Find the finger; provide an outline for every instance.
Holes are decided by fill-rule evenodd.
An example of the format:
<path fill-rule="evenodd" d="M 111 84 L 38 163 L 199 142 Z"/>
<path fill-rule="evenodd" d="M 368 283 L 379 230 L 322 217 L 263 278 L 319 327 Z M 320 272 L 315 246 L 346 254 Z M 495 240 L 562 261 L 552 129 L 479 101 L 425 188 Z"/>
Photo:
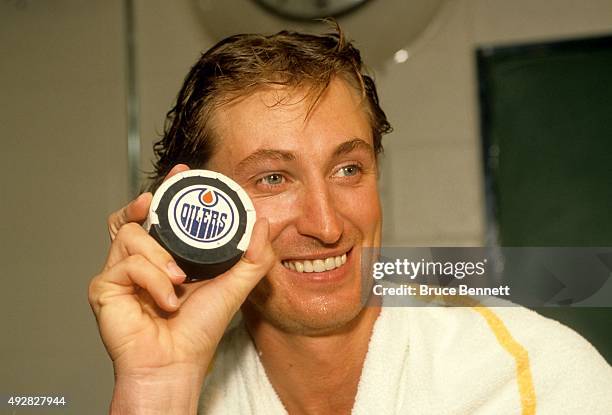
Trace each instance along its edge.
<path fill-rule="evenodd" d="M 168 252 L 140 226 L 135 223 L 128 223 L 121 228 L 111 246 L 105 266 L 105 270 L 112 267 L 124 259 L 132 255 L 138 255 L 147 259 L 150 263 L 154 265 L 169 278 L 173 284 L 179 284 L 183 282 L 186 276 Z"/>
<path fill-rule="evenodd" d="M 126 258 L 95 278 L 90 285 L 90 303 L 97 314 L 101 307 L 107 304 L 119 295 L 131 295 L 135 293 L 135 287 L 139 287 L 146 291 L 160 308 L 169 312 L 177 311 L 178 301 L 172 284 L 166 275 L 144 257 L 140 255 L 133 255 Z"/>
<path fill-rule="evenodd" d="M 269 221 L 265 218 L 259 218 L 254 226 L 251 240 L 248 250 L 238 263 L 227 272 L 216 278 L 219 289 L 228 297 L 234 300 L 232 306 L 237 310 L 252 290 L 274 265 L 276 258 L 269 239 Z"/>
<path fill-rule="evenodd" d="M 110 215 L 107 222 L 109 234 L 112 242 L 114 240 L 120 228 L 124 225 L 131 222 L 142 223 L 144 222 L 148 214 L 149 207 L 152 199 L 152 194 L 149 192 L 145 192 L 124 207 L 115 212 Z"/>
<path fill-rule="evenodd" d="M 252 237 L 247 250 L 243 258 L 246 261 L 252 263 L 256 263 L 264 257 L 267 253 L 267 248 L 271 248 L 269 240 L 269 222 L 267 218 L 263 217 L 258 219 L 253 227 Z"/>
<path fill-rule="evenodd" d="M 177 164 L 171 169 L 165 177 L 164 180 L 165 181 L 172 177 L 173 176 L 179 173 L 190 170 L 189 166 L 185 164 Z"/>

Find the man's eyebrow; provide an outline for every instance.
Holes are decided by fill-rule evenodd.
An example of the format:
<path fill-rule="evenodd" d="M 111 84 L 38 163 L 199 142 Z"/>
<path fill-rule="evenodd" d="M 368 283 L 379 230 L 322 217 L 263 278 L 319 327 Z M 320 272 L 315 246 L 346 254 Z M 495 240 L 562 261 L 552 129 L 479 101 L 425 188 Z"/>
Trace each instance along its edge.
<path fill-rule="evenodd" d="M 242 171 L 248 167 L 252 165 L 256 165 L 264 162 L 268 160 L 287 161 L 293 161 L 297 158 L 292 152 L 270 149 L 259 149 L 254 152 L 239 162 L 234 169 L 236 174 L 238 174 Z"/>
<path fill-rule="evenodd" d="M 234 169 L 234 173 L 238 175 L 251 166 L 266 162 L 270 160 L 283 161 L 296 161 L 296 156 L 294 153 L 287 151 L 272 149 L 259 149 L 254 152 L 239 162 Z M 363 139 L 355 138 L 341 144 L 334 150 L 333 157 L 335 158 L 352 152 L 356 150 L 364 150 L 374 157 L 375 153 L 373 147 Z"/>
<path fill-rule="evenodd" d="M 364 150 L 371 154 L 374 158 L 375 154 L 373 147 L 368 143 L 362 139 L 356 138 L 345 142 L 339 145 L 334 152 L 334 157 L 345 155 L 353 151 L 358 150 Z"/>

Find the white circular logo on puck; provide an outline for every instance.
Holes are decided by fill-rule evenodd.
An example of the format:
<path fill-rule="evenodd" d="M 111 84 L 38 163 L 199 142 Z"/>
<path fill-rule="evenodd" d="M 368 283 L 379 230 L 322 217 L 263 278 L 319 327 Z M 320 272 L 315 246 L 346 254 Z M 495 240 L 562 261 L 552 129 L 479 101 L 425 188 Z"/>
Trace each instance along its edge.
<path fill-rule="evenodd" d="M 237 231 L 239 222 L 238 211 L 234 202 L 226 193 L 215 187 L 204 185 L 193 185 L 180 190 L 171 200 L 168 209 L 168 219 L 173 232 L 184 242 L 191 246 L 202 249 L 213 249 L 226 244 L 233 239 Z"/>

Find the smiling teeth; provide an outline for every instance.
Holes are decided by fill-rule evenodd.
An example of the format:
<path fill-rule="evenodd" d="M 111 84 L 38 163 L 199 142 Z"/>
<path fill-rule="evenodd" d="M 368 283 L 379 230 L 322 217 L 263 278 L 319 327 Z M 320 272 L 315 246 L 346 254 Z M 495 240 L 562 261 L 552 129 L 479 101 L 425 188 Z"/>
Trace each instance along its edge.
<path fill-rule="evenodd" d="M 347 257 L 345 253 L 344 255 L 322 259 L 297 261 L 282 261 L 282 265 L 286 268 L 302 273 L 318 272 L 328 271 L 337 268 L 346 263 Z"/>

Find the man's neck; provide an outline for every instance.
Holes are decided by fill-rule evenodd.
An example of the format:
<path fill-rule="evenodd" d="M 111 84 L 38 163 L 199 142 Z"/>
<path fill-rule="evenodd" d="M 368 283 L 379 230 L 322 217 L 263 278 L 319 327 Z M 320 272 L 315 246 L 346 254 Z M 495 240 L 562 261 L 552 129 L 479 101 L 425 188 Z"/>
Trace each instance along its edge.
<path fill-rule="evenodd" d="M 284 405 L 290 414 L 332 414 L 350 413 L 353 406 L 374 323 L 380 312 L 380 308 L 366 307 L 348 326 L 329 335 L 315 336 L 287 333 L 262 320 L 250 316 L 245 318 L 248 330 L 254 341 L 269 379 Z"/>

